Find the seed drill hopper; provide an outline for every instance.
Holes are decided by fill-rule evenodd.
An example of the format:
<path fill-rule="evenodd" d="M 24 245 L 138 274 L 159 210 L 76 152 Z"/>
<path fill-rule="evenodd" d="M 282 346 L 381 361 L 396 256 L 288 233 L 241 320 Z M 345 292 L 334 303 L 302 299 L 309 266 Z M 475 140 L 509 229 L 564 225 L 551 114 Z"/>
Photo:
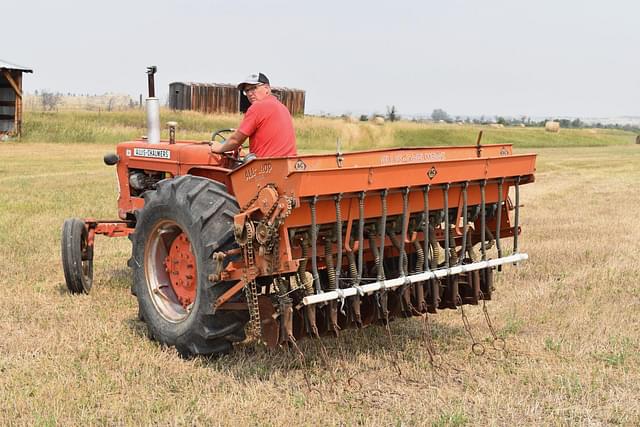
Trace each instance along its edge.
<path fill-rule="evenodd" d="M 520 230 L 520 186 L 534 181 L 535 154 L 513 154 L 511 144 L 405 148 L 279 158 L 244 159 L 236 153 L 222 156 L 210 153 L 209 141 L 176 141 L 172 131 L 169 141 L 143 139 L 118 144 L 116 153 L 104 157 L 106 162 L 117 166 L 119 220 L 69 219 L 63 225 L 62 257 L 67 285 L 72 292 L 88 292 L 92 284 L 95 234 L 130 237 L 133 248 L 129 264 L 133 272 L 132 293 L 138 298 L 140 318 L 147 323 L 151 337 L 186 354 L 214 354 L 228 351 L 234 342 L 245 340 L 247 333 L 271 346 L 285 345 L 307 336 L 337 335 L 344 329 L 386 324 L 394 319 L 421 315 L 493 298 L 495 270 L 528 259 L 517 247 Z"/>

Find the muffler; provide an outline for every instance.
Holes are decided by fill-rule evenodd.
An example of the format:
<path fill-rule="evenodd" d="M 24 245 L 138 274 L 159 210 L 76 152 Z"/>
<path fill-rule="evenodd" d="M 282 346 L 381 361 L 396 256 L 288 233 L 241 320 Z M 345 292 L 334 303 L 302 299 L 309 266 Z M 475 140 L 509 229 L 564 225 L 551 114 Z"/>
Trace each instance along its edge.
<path fill-rule="evenodd" d="M 160 144 L 160 108 L 159 99 L 155 97 L 155 93 L 154 76 L 157 71 L 157 66 L 151 66 L 147 67 L 149 96 L 146 100 L 147 137 L 147 141 L 151 144 Z"/>

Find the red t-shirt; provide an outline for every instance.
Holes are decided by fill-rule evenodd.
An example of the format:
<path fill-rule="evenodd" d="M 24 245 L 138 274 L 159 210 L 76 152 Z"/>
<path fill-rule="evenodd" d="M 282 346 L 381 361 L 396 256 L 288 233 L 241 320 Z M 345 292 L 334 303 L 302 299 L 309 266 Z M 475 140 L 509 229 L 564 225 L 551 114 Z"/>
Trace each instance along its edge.
<path fill-rule="evenodd" d="M 297 156 L 296 139 L 291 116 L 288 110 L 275 96 L 271 95 L 264 99 L 256 102 L 251 105 L 247 111 L 238 129 L 242 133 L 250 137 L 250 152 L 255 153 L 257 157 L 274 157 Z"/>

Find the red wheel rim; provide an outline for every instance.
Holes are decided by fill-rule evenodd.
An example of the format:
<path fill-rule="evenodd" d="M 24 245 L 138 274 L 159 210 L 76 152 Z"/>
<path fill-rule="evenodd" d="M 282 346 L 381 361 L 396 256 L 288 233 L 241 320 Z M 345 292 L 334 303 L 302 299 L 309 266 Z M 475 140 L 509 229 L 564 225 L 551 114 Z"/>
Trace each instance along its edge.
<path fill-rule="evenodd" d="M 197 288 L 197 275 L 196 260 L 191 248 L 191 243 L 186 235 L 183 231 L 172 241 L 168 256 L 164 260 L 165 269 L 169 276 L 171 286 L 178 300 L 182 307 L 186 308 L 195 301 Z"/>

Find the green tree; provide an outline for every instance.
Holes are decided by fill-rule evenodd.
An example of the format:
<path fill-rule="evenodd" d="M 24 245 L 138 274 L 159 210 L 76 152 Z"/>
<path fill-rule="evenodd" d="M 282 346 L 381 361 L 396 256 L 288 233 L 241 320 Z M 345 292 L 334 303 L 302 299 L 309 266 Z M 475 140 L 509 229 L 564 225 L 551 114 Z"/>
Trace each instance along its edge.
<path fill-rule="evenodd" d="M 437 108 L 439 109 L 434 109 L 431 115 L 432 120 L 435 121 L 441 121 L 439 120 L 446 121 L 451 121 L 450 117 L 447 112 L 442 109 Z"/>

